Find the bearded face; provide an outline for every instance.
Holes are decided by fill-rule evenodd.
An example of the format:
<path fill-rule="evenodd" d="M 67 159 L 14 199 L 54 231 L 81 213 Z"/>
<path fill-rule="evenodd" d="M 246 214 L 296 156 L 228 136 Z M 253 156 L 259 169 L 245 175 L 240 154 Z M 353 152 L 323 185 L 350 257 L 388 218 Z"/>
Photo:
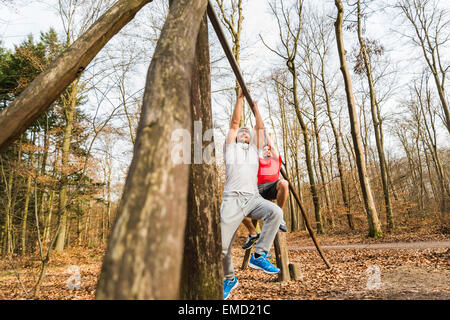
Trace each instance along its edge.
<path fill-rule="evenodd" d="M 250 138 L 250 134 L 247 129 L 240 129 L 237 135 L 237 142 L 239 142 L 249 144 Z"/>

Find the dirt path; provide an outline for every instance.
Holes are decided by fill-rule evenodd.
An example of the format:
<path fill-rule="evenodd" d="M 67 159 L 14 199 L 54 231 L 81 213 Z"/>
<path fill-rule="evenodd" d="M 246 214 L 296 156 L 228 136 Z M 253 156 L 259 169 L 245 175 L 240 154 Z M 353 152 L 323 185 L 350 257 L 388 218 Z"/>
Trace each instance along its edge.
<path fill-rule="evenodd" d="M 425 249 L 446 248 L 450 248 L 450 240 L 446 240 L 444 241 L 432 241 L 410 242 L 399 242 L 387 243 L 365 244 L 356 244 L 334 245 L 324 245 L 321 247 L 325 250 L 333 250 L 356 249 Z M 317 249 L 313 246 L 289 246 L 289 250 L 314 250 Z"/>

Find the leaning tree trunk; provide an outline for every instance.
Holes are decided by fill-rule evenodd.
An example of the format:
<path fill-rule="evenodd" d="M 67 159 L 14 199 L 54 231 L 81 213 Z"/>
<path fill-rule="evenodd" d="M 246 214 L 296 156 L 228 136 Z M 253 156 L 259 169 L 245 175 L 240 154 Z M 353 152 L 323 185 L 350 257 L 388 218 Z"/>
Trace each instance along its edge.
<path fill-rule="evenodd" d="M 116 221 L 104 260 L 96 297 L 98 299 L 178 299 L 183 250 L 183 245 L 187 204 L 189 165 L 175 163 L 171 158 L 171 136 L 174 129 L 191 128 L 191 80 L 196 41 L 201 21 L 207 5 L 207 0 L 175 0 L 171 6 L 148 71 L 141 116 L 135 143 L 133 159 L 130 167 Z"/>
<path fill-rule="evenodd" d="M 219 194 L 217 186 L 216 167 L 214 158 L 206 159 L 201 154 L 209 155 L 210 146 L 214 144 L 212 132 L 213 123 L 212 122 L 209 45 L 206 14 L 201 24 L 197 40 L 196 51 L 192 75 L 191 92 L 191 101 L 192 121 L 199 121 L 194 124 L 193 148 L 191 150 L 191 159 L 195 160 L 191 165 L 189 179 L 187 222 L 186 228 L 180 290 L 180 298 L 192 300 L 217 299 L 223 299 L 223 278 L 221 252 L 220 218 L 218 203 Z M 203 132 L 210 132 L 211 136 L 203 137 Z M 196 128 L 199 122 L 202 126 Z M 209 187 L 206 193 L 205 186 Z"/>
<path fill-rule="evenodd" d="M 107 42 L 130 21 L 141 8 L 153 0 L 119 0 L 82 35 L 37 77 L 31 83 L 11 104 L 0 112 L 0 150 L 4 149 L 14 138 L 24 132 L 31 123 L 45 112 L 71 82 L 75 80 Z"/>
<path fill-rule="evenodd" d="M 345 56 L 346 52 L 344 47 L 342 29 L 344 10 L 343 5 L 341 0 L 335 0 L 335 4 L 338 10 L 337 17 L 335 23 L 335 27 L 337 46 L 340 62 L 340 69 L 343 75 L 345 86 L 348 110 L 350 119 L 351 132 L 355 151 L 355 155 L 359 178 L 367 216 L 369 225 L 369 236 L 377 238 L 383 236 L 380 223 L 376 209 L 368 177 L 363 150 L 362 140 L 360 134 L 359 123 L 355 105 L 351 80 L 347 65 Z"/>

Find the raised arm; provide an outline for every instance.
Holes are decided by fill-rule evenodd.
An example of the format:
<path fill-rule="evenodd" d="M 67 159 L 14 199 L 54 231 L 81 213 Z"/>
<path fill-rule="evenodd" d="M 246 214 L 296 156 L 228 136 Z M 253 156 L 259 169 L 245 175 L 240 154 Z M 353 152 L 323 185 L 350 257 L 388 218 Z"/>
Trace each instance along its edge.
<path fill-rule="evenodd" d="M 278 151 L 275 146 L 273 142 L 268 134 L 266 134 L 266 141 L 268 146 L 270 147 L 271 155 L 272 158 L 278 159 L 279 155 Z"/>
<path fill-rule="evenodd" d="M 243 103 L 244 96 L 242 90 L 241 90 L 238 98 L 236 102 L 232 117 L 230 124 L 230 128 L 226 138 L 226 144 L 230 144 L 235 142 L 236 140 L 237 131 L 238 131 L 242 113 Z"/>
<path fill-rule="evenodd" d="M 263 122 L 256 102 L 254 102 L 253 107 L 256 122 L 255 127 L 255 132 L 256 144 L 258 148 L 259 149 L 263 149 L 264 145 L 264 124 Z"/>

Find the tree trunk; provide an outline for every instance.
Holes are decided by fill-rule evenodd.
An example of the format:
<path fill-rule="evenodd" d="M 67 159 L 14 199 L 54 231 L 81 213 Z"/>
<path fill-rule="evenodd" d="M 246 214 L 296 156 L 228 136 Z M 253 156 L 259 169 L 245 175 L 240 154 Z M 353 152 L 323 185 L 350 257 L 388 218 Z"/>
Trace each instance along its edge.
<path fill-rule="evenodd" d="M 7 198 L 5 208 L 5 219 L 3 229 L 4 234 L 3 235 L 3 244 L 2 251 L 5 255 L 11 253 L 11 213 L 12 191 L 12 187 L 14 175 L 14 169 L 9 168 L 9 175 L 7 179 L 4 175 L 6 194 Z M 2 174 L 5 174 L 3 166 L 2 168 Z"/>
<path fill-rule="evenodd" d="M 300 201 L 303 201 L 302 196 L 301 188 L 300 171 L 298 159 L 298 150 L 295 154 L 294 159 L 294 166 L 296 174 L 297 186 L 297 191 L 300 198 Z M 299 221 L 300 217 L 298 211 L 299 210 L 297 210 L 293 212 L 292 219 L 292 231 L 296 231 L 300 229 L 300 225 Z M 295 175 L 291 175 L 292 177 Z M 304 226 L 304 222 L 303 220 L 303 224 Z M 292 196 L 291 193 L 290 196 Z M 287 172 L 287 167 L 286 170 Z"/>
<path fill-rule="evenodd" d="M 325 199 L 325 203 L 327 208 L 327 212 L 330 217 L 331 224 L 331 228 L 334 228 L 334 213 L 332 209 L 331 201 L 328 183 L 325 178 L 324 169 L 323 157 L 322 153 L 318 122 L 317 119 L 318 115 L 317 114 L 317 107 L 315 101 L 313 104 L 313 109 L 314 119 L 313 123 L 314 127 L 314 134 L 316 142 L 317 153 L 319 170 L 320 178 L 324 191 Z"/>
<path fill-rule="evenodd" d="M 187 222 L 185 232 L 183 262 L 181 275 L 180 298 L 192 300 L 223 299 L 223 272 L 221 256 L 221 246 L 220 213 L 218 205 L 219 196 L 216 181 L 216 165 L 214 159 L 195 159 L 196 155 L 207 153 L 209 143 L 214 144 L 213 137 L 204 137 L 202 133 L 207 130 L 212 133 L 213 128 L 211 102 L 210 74 L 209 43 L 206 14 L 201 23 L 196 46 L 196 54 L 193 67 L 191 89 L 191 107 L 193 127 L 193 148 L 191 148 L 191 158 L 202 162 L 195 161 L 191 165 L 189 179 Z M 206 127 L 199 132 L 194 131 L 194 120 L 199 122 Z M 203 140 L 211 138 L 210 142 Z M 214 160 L 210 163 L 205 161 Z"/>
<path fill-rule="evenodd" d="M 384 151 L 384 147 L 381 134 L 382 130 L 381 125 L 381 120 L 378 116 L 377 109 L 378 103 L 376 97 L 372 72 L 372 68 L 366 48 L 364 40 L 362 36 L 360 0 L 357 0 L 357 16 L 358 26 L 357 30 L 360 47 L 365 67 L 365 70 L 369 87 L 370 102 L 372 119 L 374 130 L 379 162 L 381 177 L 386 212 L 387 230 L 394 230 L 394 222 L 391 202 L 389 190 L 388 175 L 386 165 L 386 160 Z"/>
<path fill-rule="evenodd" d="M 336 158 L 338 167 L 342 198 L 345 207 L 347 212 L 347 221 L 350 229 L 353 230 L 355 229 L 354 224 L 353 217 L 350 210 L 350 205 L 348 197 L 348 192 L 345 184 L 344 177 L 344 170 L 341 155 L 339 135 L 335 126 L 332 115 L 329 95 L 325 79 L 324 66 L 324 61 L 325 60 L 321 59 L 321 81 L 325 96 L 325 101 L 327 109 L 327 115 L 329 119 L 331 126 L 335 142 L 336 154 Z"/>
<path fill-rule="evenodd" d="M 354 99 L 351 80 L 346 61 L 342 30 L 342 26 L 344 10 L 341 0 L 335 0 L 335 4 L 337 8 L 338 12 L 335 24 L 336 39 L 340 62 L 340 69 L 343 75 L 347 100 L 348 111 L 349 113 L 352 137 L 354 146 L 359 178 L 369 225 L 369 236 L 377 238 L 383 236 L 380 223 L 373 198 L 372 192 L 367 174 L 367 171 L 359 127 L 358 119 Z"/>
<path fill-rule="evenodd" d="M 274 241 L 274 247 L 277 267 L 281 270 L 278 276 L 278 281 L 282 282 L 291 280 L 289 269 L 289 262 L 288 249 L 287 245 L 286 236 L 284 232 L 278 231 Z"/>
<path fill-rule="evenodd" d="M 72 85 L 69 93 L 69 97 L 64 108 L 65 122 L 64 134 L 63 138 L 61 154 L 61 176 L 59 184 L 59 196 L 58 217 L 60 220 L 60 226 L 57 237 L 55 247 L 55 251 L 60 252 L 64 250 L 66 240 L 67 228 L 67 193 L 69 169 L 69 159 L 71 144 L 76 101 L 78 80 L 76 80 Z"/>
<path fill-rule="evenodd" d="M 154 55 L 148 71 L 141 116 L 136 138 L 133 157 L 127 178 L 115 225 L 109 240 L 108 249 L 104 260 L 96 297 L 98 299 L 174 299 L 178 297 L 182 261 L 185 224 L 186 220 L 189 168 L 187 164 L 177 164 L 171 159 L 172 145 L 169 141 L 174 130 L 191 128 L 191 113 L 190 109 L 192 69 L 199 26 L 207 5 L 207 0 L 175 0 L 171 6 L 156 47 Z"/>
<path fill-rule="evenodd" d="M 349 197 L 349 202 L 350 204 L 352 198 L 357 197 L 358 199 L 358 204 L 364 207 L 364 203 L 361 197 L 360 190 L 359 192 L 357 178 L 355 175 L 355 171 L 353 165 L 353 161 L 357 162 L 356 161 L 351 143 L 348 138 L 346 143 L 343 137 L 341 129 L 339 129 L 341 140 L 343 144 L 343 146 L 346 152 L 349 165 L 350 169 L 350 174 L 351 182 L 347 183 L 347 189 L 349 190 L 349 194 L 353 193 L 351 192 L 350 183 L 355 187 L 355 194 L 353 197 Z M 348 148 L 347 146 L 348 143 Z"/>
<path fill-rule="evenodd" d="M 27 185 L 26 189 L 25 200 L 22 218 L 21 242 L 21 254 L 24 255 L 26 254 L 26 246 L 27 228 L 28 210 L 30 197 L 31 187 L 31 180 L 32 178 L 30 173 L 27 178 Z M 30 155 L 31 157 L 31 152 Z"/>
<path fill-rule="evenodd" d="M 21 161 L 22 155 L 22 137 L 18 144 L 13 146 L 12 154 L 9 167 L 9 175 L 6 179 L 6 174 L 2 165 L 2 175 L 4 180 L 6 192 L 5 220 L 4 227 L 3 253 L 9 254 L 14 251 L 14 243 L 13 222 L 14 212 L 18 186 L 17 185 L 17 180 L 16 172 L 19 165 Z"/>
<path fill-rule="evenodd" d="M 292 85 L 293 83 L 292 91 L 294 103 L 295 111 L 302 130 L 303 139 L 304 143 L 305 154 L 305 158 L 307 169 L 308 176 L 310 184 L 310 188 L 313 200 L 315 217 L 316 221 L 316 231 L 318 234 L 322 234 L 325 232 L 323 224 L 322 217 L 320 210 L 319 196 L 314 176 L 314 170 L 312 160 L 312 156 L 310 148 L 310 140 L 308 127 L 304 121 L 303 117 L 300 110 L 300 104 L 298 100 L 297 79 L 297 73 L 293 64 L 290 64 L 289 70 L 292 76 Z"/>
<path fill-rule="evenodd" d="M 290 167 L 288 164 L 289 163 L 288 150 L 288 138 L 287 136 L 289 131 L 286 117 L 285 102 L 286 96 L 285 96 L 282 88 L 276 80 L 275 82 L 276 89 L 278 101 L 280 109 L 281 122 L 282 136 L 285 166 L 286 171 L 288 172 Z M 298 230 L 298 216 L 296 208 L 293 204 L 292 194 L 289 192 L 290 224 L 290 231 L 294 231 Z M 293 157 L 296 164 L 298 163 L 297 154 Z M 298 177 L 299 172 L 297 165 L 296 172 Z M 298 185 L 300 185 L 300 180 L 298 179 Z M 300 191 L 298 195 L 301 195 Z"/>
<path fill-rule="evenodd" d="M 44 229 L 44 241 L 50 241 L 51 225 L 52 221 L 53 205 L 53 200 L 55 191 L 51 189 L 50 194 L 48 200 L 48 213 Z"/>

